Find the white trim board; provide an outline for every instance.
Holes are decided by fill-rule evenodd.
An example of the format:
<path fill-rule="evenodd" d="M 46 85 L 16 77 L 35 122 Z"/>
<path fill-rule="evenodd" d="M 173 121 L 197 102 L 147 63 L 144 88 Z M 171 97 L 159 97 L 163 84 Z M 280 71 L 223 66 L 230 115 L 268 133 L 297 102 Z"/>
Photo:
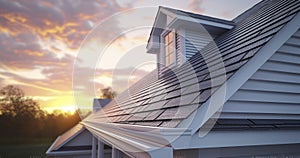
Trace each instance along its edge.
<path fill-rule="evenodd" d="M 299 131 L 297 130 L 249 130 L 247 131 L 212 131 L 207 135 L 204 137 L 199 137 L 198 135 L 194 135 L 191 140 L 190 146 L 188 148 L 192 149 L 193 148 L 210 148 L 231 147 L 235 147 L 240 146 L 238 147 L 247 146 L 256 146 L 269 145 L 292 144 L 296 144 L 300 143 Z"/>

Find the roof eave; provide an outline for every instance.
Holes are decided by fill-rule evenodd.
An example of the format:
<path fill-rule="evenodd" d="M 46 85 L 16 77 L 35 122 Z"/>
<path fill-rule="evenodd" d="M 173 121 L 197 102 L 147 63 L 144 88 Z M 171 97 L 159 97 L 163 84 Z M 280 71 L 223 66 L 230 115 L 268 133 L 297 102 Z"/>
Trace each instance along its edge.
<path fill-rule="evenodd" d="M 173 140 L 174 140 L 180 136 L 184 136 L 191 137 L 191 130 L 187 129 L 173 128 L 153 127 L 134 125 L 121 124 L 111 123 L 103 123 L 87 121 L 83 121 L 82 123 L 93 135 L 98 137 L 98 139 L 103 140 L 108 143 L 117 148 L 121 151 L 127 154 L 131 155 L 135 153 L 143 153 L 146 157 L 150 155 L 151 157 L 155 154 L 158 154 L 158 152 L 162 152 L 163 155 L 172 151 L 173 151 L 172 144 Z"/>
<path fill-rule="evenodd" d="M 91 154 L 91 150 L 84 150 L 80 151 L 47 151 L 46 154 L 48 156 L 63 156 L 78 155 Z"/>
<path fill-rule="evenodd" d="M 223 29 L 225 29 L 229 30 L 233 28 L 234 27 L 234 23 L 230 23 L 230 24 L 226 22 L 219 22 L 212 20 L 201 19 L 197 19 L 192 17 L 186 16 L 179 16 L 175 19 L 178 20 L 186 21 L 196 23 L 209 26 L 216 27 Z"/>

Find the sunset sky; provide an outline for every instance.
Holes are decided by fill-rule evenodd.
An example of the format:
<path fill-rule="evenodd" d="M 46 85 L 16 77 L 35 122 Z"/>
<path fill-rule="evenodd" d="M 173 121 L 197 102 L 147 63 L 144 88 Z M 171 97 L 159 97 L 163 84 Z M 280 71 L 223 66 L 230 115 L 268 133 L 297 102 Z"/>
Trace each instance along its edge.
<path fill-rule="evenodd" d="M 35 0 L 0 0 L 0 88 L 9 85 L 16 85 L 24 90 L 26 95 L 36 99 L 45 110 L 61 109 L 66 111 L 75 109 L 77 104 L 73 100 L 73 86 L 83 96 L 90 100 L 99 94 L 100 89 L 110 86 L 119 93 L 153 69 L 155 64 L 155 56 L 144 52 L 148 37 L 159 5 L 184 10 L 229 20 L 235 17 L 258 2 L 259 0 L 165 0 L 141 0 L 137 1 L 129 0 Z M 86 84 L 92 85 L 93 89 L 87 88 Z M 90 76 L 87 72 L 93 72 L 94 76 Z M 74 84 L 72 77 L 76 78 Z M 73 75 L 73 71 L 78 73 Z M 90 104 L 87 100 L 86 104 Z"/>

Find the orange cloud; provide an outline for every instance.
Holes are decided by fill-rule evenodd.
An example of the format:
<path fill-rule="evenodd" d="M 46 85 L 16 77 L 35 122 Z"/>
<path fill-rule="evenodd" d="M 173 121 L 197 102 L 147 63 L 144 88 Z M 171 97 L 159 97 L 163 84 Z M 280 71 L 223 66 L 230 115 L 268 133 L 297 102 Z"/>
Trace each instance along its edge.
<path fill-rule="evenodd" d="M 92 28 L 96 24 L 107 17 L 122 9 L 115 1 L 96 1 L 92 0 L 76 1 L 17 1 L 10 1 L 0 1 L 0 85 L 11 84 L 15 84 L 24 88 L 26 93 L 31 96 L 40 96 L 39 99 L 44 106 L 60 106 L 64 104 L 71 104 L 72 93 L 72 82 L 73 62 L 76 55 L 76 51 L 79 47 L 82 41 Z M 113 32 L 118 29 L 118 22 L 111 23 L 110 30 L 106 30 L 98 37 L 104 41 L 109 39 L 109 32 Z M 46 102 L 40 99 L 47 96 L 55 96 L 50 102 Z M 87 80 L 83 74 L 78 79 L 82 81 Z M 85 71 L 93 71 L 88 68 L 82 70 L 84 75 Z M 65 98 L 69 98 L 68 101 L 63 102 Z M 105 87 L 97 83 L 98 87 Z M 109 74 L 107 71 L 103 73 Z M 36 74 L 35 70 L 39 71 Z"/>

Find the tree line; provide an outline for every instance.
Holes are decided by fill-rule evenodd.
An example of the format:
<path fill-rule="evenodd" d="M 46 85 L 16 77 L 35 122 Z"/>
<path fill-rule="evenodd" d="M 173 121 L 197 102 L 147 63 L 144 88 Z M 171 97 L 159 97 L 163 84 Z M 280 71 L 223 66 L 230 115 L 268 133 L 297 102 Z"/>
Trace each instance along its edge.
<path fill-rule="evenodd" d="M 73 114 L 65 114 L 60 112 L 48 113 L 42 110 L 37 102 L 31 98 L 25 96 L 24 90 L 12 85 L 4 87 L 0 89 L 0 144 L 23 143 L 29 143 L 33 140 L 41 139 L 47 139 L 51 141 L 61 134 L 69 129 L 79 122 L 80 118 L 77 112 Z"/>

